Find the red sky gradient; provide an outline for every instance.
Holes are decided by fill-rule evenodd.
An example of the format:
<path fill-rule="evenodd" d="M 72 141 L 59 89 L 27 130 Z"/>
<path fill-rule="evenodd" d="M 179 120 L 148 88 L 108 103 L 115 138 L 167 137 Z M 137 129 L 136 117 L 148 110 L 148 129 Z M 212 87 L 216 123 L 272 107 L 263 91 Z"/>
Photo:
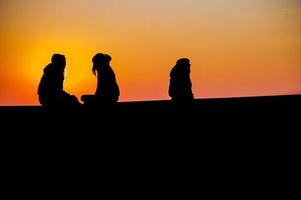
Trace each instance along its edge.
<path fill-rule="evenodd" d="M 168 95 L 169 73 L 178 58 L 187 57 L 191 59 L 193 88 L 196 98 L 294 94 L 301 93 L 301 4 L 296 0 L 281 1 L 277 0 L 165 0 L 159 1 L 145 0 L 32 0 L 0 0 L 0 105 L 38 105 L 37 92 L 38 85 L 44 67 L 48 64 L 53 53 L 60 53 L 67 56 L 67 71 L 65 83 L 65 90 L 79 97 L 83 94 L 94 94 L 96 85 L 96 79 L 91 72 L 92 64 L 91 59 L 98 52 L 109 53 L 113 58 L 112 63 L 121 91 L 121 101 L 132 101 L 169 99 Z"/>

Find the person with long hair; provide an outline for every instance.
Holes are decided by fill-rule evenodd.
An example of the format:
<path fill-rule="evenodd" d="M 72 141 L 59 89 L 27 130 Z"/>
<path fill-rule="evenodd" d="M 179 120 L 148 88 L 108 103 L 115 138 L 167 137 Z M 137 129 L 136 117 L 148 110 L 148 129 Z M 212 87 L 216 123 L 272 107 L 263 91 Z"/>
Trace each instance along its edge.
<path fill-rule="evenodd" d="M 96 92 L 94 96 L 90 95 L 86 95 L 82 96 L 82 100 L 87 104 L 95 104 L 99 105 L 104 104 L 111 104 L 117 103 L 119 99 L 120 93 L 119 87 L 117 83 L 115 74 L 111 66 L 109 65 L 112 59 L 110 55 L 99 53 L 92 58 L 93 66 L 92 71 L 95 76 L 97 76 L 97 87 Z"/>

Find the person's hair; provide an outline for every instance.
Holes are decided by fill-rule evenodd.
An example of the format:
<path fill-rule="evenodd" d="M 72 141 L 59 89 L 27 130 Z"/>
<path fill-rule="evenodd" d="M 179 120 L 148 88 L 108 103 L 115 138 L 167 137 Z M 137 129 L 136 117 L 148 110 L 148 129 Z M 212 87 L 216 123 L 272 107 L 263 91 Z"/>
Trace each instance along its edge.
<path fill-rule="evenodd" d="M 182 58 L 177 61 L 177 65 L 181 65 L 190 64 L 190 60 L 187 58 Z"/>
<path fill-rule="evenodd" d="M 65 63 L 66 61 L 66 59 L 64 55 L 58 54 L 54 54 L 51 59 L 51 62 L 54 63 Z"/>
<path fill-rule="evenodd" d="M 108 64 L 110 63 L 112 59 L 111 56 L 110 56 L 106 54 L 99 53 L 95 55 L 92 60 L 93 64 L 93 66 L 92 71 L 95 76 L 97 71 L 98 69 L 99 71 L 99 65 L 103 65 Z"/>

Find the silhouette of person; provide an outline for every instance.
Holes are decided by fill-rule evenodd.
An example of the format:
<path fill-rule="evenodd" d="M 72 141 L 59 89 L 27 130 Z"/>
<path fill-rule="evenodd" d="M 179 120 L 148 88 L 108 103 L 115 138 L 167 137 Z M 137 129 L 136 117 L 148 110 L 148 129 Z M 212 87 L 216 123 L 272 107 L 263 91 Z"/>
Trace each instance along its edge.
<path fill-rule="evenodd" d="M 192 90 L 192 83 L 190 77 L 191 70 L 190 67 L 190 60 L 186 58 L 181 58 L 183 59 L 179 59 L 173 69 L 171 70 L 170 77 L 169 95 L 172 99 L 172 100 L 178 104 L 189 104 L 194 100 L 194 96 Z"/>
<path fill-rule="evenodd" d="M 66 60 L 64 55 L 56 54 L 54 54 L 51 59 L 51 63 L 47 65 L 44 69 L 44 73 L 41 79 L 38 89 L 39 100 L 42 106 L 49 107 L 68 107 L 79 106 L 80 104 L 76 97 L 69 94 L 63 90 L 64 75 L 66 64 Z"/>
<path fill-rule="evenodd" d="M 93 64 L 93 70 L 92 68 L 93 74 L 97 76 L 97 87 L 96 92 L 94 96 L 90 95 L 86 95 L 82 96 L 82 101 L 83 101 L 87 104 L 95 104 L 99 105 L 102 104 L 107 105 L 111 105 L 118 102 L 120 94 L 119 86 L 118 85 L 116 81 L 116 77 L 114 72 L 110 65 L 112 59 L 110 55 L 99 53 L 94 56 L 92 60 Z"/>

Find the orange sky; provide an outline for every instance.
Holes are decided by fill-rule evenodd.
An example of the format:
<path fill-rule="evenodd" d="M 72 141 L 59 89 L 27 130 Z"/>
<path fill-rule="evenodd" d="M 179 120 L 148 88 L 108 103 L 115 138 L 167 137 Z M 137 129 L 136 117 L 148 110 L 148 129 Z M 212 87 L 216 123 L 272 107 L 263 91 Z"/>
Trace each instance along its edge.
<path fill-rule="evenodd" d="M 113 58 L 112 63 L 121 91 L 121 101 L 169 99 L 168 95 L 169 73 L 178 58 L 187 57 L 191 59 L 193 88 L 196 98 L 265 95 L 288 94 L 301 93 L 301 4 L 296 0 L 202 0 L 87 0 L 0 0 L 0 105 L 27 105 L 38 104 L 36 92 L 43 68 L 48 64 L 53 53 L 61 53 L 67 56 L 67 71 L 65 83 L 65 90 L 79 97 L 83 94 L 94 94 L 96 85 L 96 80 L 91 71 L 91 59 L 98 52 L 109 53 Z"/>

